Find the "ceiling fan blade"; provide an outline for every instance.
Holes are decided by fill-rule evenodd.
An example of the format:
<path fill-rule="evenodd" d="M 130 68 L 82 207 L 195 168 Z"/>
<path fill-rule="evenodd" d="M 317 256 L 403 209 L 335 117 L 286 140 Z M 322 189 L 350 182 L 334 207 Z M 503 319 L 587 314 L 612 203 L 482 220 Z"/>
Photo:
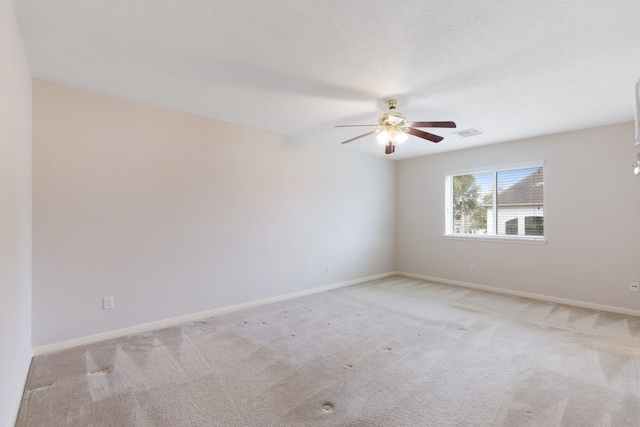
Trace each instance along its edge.
<path fill-rule="evenodd" d="M 410 128 L 408 131 L 409 134 L 437 143 L 443 140 L 444 138 L 440 136 L 425 132 L 414 128 Z"/>
<path fill-rule="evenodd" d="M 372 127 L 377 126 L 379 125 L 337 125 L 334 127 Z"/>
<path fill-rule="evenodd" d="M 456 128 L 456 126 L 455 122 L 451 121 L 436 121 L 432 122 L 416 122 L 408 123 L 413 127 L 427 127 L 448 128 Z"/>
<path fill-rule="evenodd" d="M 341 144 L 345 144 L 353 141 L 364 137 L 372 134 L 376 133 L 375 129 L 374 131 L 369 132 L 355 137 L 342 142 L 341 143 Z"/>

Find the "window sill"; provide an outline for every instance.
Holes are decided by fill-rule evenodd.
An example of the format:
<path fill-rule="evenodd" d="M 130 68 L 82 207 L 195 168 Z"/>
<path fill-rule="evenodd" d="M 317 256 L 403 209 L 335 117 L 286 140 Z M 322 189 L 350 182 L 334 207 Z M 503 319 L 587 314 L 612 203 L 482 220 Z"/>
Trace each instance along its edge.
<path fill-rule="evenodd" d="M 514 237 L 510 236 L 496 236 L 474 235 L 443 235 L 444 239 L 449 240 L 479 241 L 497 243 L 511 243 L 518 244 L 541 245 L 545 245 L 547 241 L 545 238 Z"/>

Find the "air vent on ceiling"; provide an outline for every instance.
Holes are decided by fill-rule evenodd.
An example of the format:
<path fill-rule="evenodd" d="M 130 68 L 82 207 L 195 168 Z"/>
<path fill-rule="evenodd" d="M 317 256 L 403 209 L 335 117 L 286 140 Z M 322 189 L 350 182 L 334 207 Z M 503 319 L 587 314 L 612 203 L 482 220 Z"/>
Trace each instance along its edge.
<path fill-rule="evenodd" d="M 482 133 L 478 130 L 473 128 L 467 128 L 469 129 L 459 130 L 461 131 L 452 132 L 452 134 L 456 135 L 461 138 L 465 138 L 473 136 L 479 135 Z"/>

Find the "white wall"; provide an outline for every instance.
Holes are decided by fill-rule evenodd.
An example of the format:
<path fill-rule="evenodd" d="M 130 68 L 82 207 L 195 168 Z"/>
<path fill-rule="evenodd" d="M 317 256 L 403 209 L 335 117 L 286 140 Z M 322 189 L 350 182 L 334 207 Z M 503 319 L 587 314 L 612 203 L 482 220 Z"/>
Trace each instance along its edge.
<path fill-rule="evenodd" d="M 22 392 L 31 356 L 31 121 L 31 79 L 17 27 L 11 0 L 0 0 L 0 7 L 0 425 L 13 425 L 15 414 Z"/>
<path fill-rule="evenodd" d="M 640 178 L 631 173 L 635 155 L 633 123 L 615 125 L 401 161 L 397 167 L 397 266 L 399 271 L 457 281 L 635 310 L 640 310 L 640 294 L 629 293 L 629 281 L 640 279 L 640 256 L 638 241 L 640 237 Z M 545 213 L 544 226 L 547 244 L 542 246 L 511 243 L 444 239 L 444 172 L 448 171 L 533 161 L 544 160 Z M 470 272 L 470 263 L 476 264 L 476 272 Z"/>
<path fill-rule="evenodd" d="M 33 344 L 38 346 L 303 290 L 394 270 L 395 234 L 395 164 L 381 159 L 352 153 L 336 147 L 307 143 L 223 122 L 157 108 L 34 79 L 33 185 L 34 191 Z M 115 310 L 102 310 L 102 296 L 115 296 Z"/>

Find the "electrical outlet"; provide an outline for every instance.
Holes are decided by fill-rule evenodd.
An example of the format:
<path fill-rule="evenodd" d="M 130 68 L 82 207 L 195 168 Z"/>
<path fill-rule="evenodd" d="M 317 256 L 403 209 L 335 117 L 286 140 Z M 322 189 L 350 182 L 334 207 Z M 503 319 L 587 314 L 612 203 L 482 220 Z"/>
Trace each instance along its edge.
<path fill-rule="evenodd" d="M 639 292 L 639 287 L 638 282 L 630 282 L 630 291 L 633 292 Z"/>
<path fill-rule="evenodd" d="M 470 264 L 470 271 L 474 272 L 476 271 L 475 264 Z"/>
<path fill-rule="evenodd" d="M 326 264 L 328 265 L 325 265 L 325 271 L 326 273 L 330 273 L 330 265 Z"/>
<path fill-rule="evenodd" d="M 113 309 L 114 305 L 114 297 L 112 296 L 108 296 L 103 298 L 103 308 L 104 310 Z"/>

